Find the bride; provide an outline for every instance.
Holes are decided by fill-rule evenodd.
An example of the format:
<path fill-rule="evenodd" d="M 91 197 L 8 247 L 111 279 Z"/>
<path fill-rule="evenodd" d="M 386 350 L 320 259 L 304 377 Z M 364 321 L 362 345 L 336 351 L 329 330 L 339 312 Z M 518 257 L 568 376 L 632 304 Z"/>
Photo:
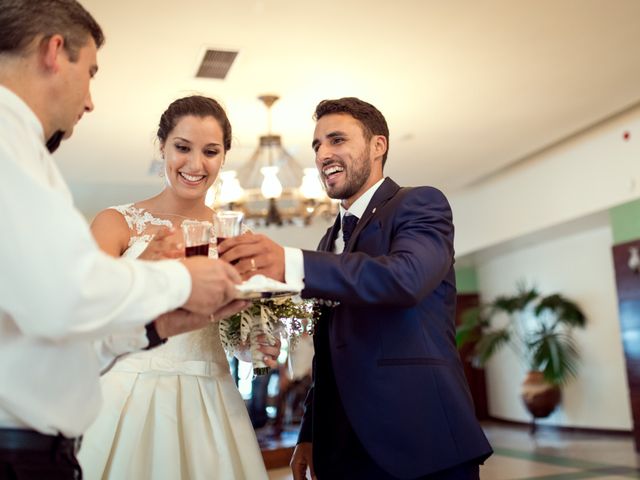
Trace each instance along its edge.
<path fill-rule="evenodd" d="M 87 479 L 266 479 L 267 475 L 258 445 L 243 401 L 231 377 L 227 360 L 219 339 L 218 326 L 216 322 L 209 327 L 172 338 L 169 342 L 150 351 L 131 355 L 120 360 L 102 379 L 104 405 L 98 418 L 84 437 L 79 459 Z M 161 117 L 157 134 L 165 164 L 166 188 L 155 197 L 131 204 L 114 207 L 100 212 L 92 224 L 92 230 L 100 247 L 110 255 L 154 259 L 181 255 L 178 245 L 180 225 L 184 219 L 211 221 L 213 212 L 204 202 L 206 192 L 216 179 L 231 144 L 231 126 L 224 110 L 215 100 L 200 96 L 189 96 L 172 102 Z M 260 347 L 269 366 L 274 366 L 280 348 L 264 344 Z"/>

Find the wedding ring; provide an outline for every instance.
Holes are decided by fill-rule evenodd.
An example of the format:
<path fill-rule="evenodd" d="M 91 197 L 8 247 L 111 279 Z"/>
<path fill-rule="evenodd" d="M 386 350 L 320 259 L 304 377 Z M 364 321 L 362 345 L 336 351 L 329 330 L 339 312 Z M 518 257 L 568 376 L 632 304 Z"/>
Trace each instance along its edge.
<path fill-rule="evenodd" d="M 256 271 L 257 269 L 256 263 L 254 258 L 253 257 L 250 259 L 251 271 Z"/>

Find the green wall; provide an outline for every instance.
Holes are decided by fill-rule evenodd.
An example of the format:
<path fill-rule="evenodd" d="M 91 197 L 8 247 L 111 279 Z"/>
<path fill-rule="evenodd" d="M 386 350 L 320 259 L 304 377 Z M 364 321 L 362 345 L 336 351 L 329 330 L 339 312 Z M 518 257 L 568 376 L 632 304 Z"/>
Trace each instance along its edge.
<path fill-rule="evenodd" d="M 640 238 L 640 200 L 634 200 L 634 201 L 620 205 L 609 210 L 610 220 L 614 240 L 614 244 L 618 244 L 623 243 Z"/>
<path fill-rule="evenodd" d="M 475 268 L 471 266 L 472 267 L 455 267 L 456 283 L 458 293 L 478 293 L 478 284 L 476 272 Z"/>

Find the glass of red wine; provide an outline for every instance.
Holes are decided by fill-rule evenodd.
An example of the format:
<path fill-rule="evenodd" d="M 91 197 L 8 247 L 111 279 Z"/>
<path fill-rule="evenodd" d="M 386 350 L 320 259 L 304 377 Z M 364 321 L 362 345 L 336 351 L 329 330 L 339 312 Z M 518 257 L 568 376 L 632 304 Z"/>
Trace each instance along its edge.
<path fill-rule="evenodd" d="M 243 212 L 228 210 L 224 211 L 218 211 L 214 216 L 215 232 L 217 245 L 219 245 L 228 238 L 240 235 L 242 232 L 242 225 L 244 216 Z"/>
<path fill-rule="evenodd" d="M 212 224 L 209 222 L 186 220 L 182 223 L 182 228 L 185 246 L 185 256 L 188 257 L 199 255 L 208 256 L 212 229 Z"/>

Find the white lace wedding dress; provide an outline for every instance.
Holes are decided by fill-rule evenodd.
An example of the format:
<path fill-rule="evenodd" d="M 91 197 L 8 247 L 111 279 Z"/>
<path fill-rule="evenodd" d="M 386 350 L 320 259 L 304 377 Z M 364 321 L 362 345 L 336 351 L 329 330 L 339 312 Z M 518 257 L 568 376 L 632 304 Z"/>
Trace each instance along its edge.
<path fill-rule="evenodd" d="M 120 359 L 102 379 L 104 402 L 100 415 L 84 437 L 79 457 L 86 479 L 148 479 L 159 480 L 198 479 L 243 479 L 258 480 L 268 478 L 245 405 L 230 374 L 227 358 L 220 342 L 217 323 L 205 329 L 173 337 L 165 344 L 152 350 L 130 355 Z M 131 205 L 115 207 L 125 217 L 132 233 L 128 248 L 123 256 L 136 257 L 145 249 L 154 231 L 161 226 L 179 226 L 181 219 L 175 216 L 155 215 Z"/>

